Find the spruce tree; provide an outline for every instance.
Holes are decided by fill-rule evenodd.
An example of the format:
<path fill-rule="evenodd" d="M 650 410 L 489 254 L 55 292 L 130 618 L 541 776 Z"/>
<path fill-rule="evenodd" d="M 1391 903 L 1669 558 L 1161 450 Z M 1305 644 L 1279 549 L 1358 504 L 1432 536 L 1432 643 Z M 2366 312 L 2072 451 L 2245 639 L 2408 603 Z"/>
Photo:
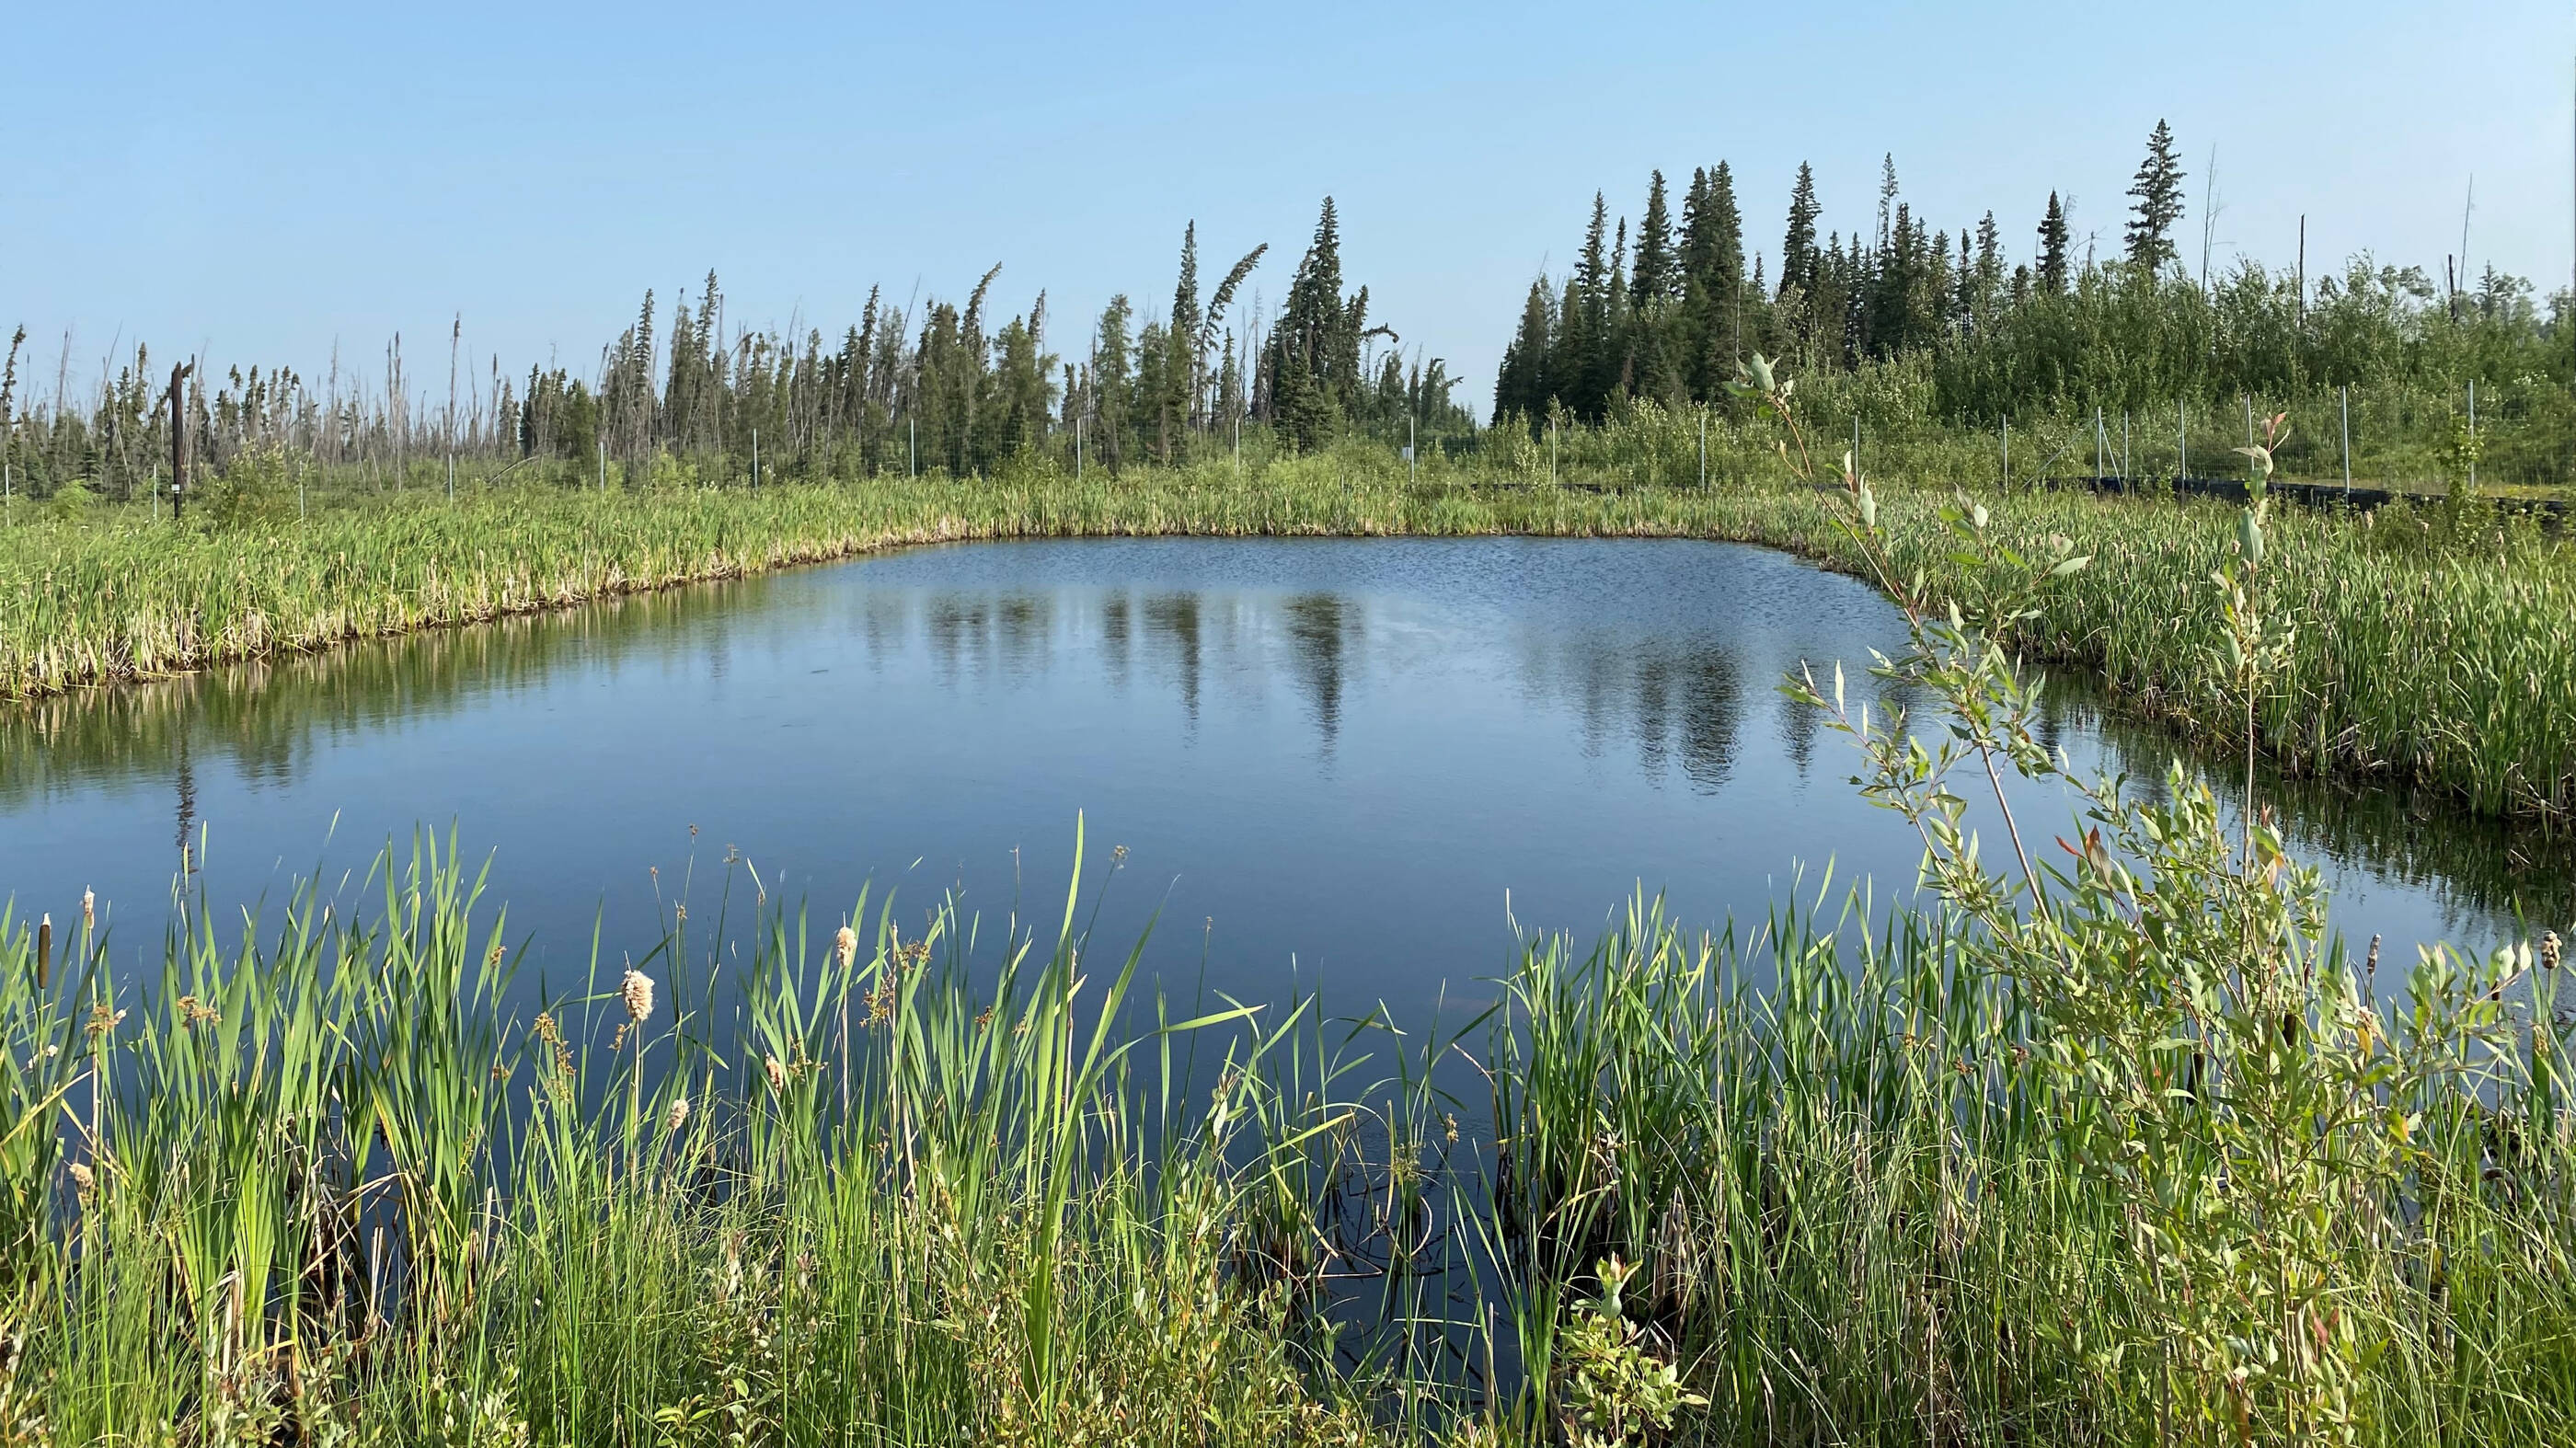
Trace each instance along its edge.
<path fill-rule="evenodd" d="M 1676 263 L 1682 288 L 1686 291 L 1690 283 L 1701 278 L 1709 243 L 1706 234 L 1710 204 L 1710 177 L 1706 167 L 1696 167 L 1684 199 L 1676 243 Z"/>
<path fill-rule="evenodd" d="M 1591 363 L 1587 327 L 1588 309 L 1582 295 L 1578 277 L 1568 275 L 1555 298 L 1555 315 L 1545 376 L 1547 381 L 1546 397 L 1551 408 L 1560 405 L 1570 408 L 1584 385 Z"/>
<path fill-rule="evenodd" d="M 1637 238 L 1634 265 L 1629 291 L 1632 302 L 1641 310 L 1651 309 L 1680 295 L 1680 279 L 1674 255 L 1665 179 L 1659 169 L 1652 173 L 1647 204 Z"/>
<path fill-rule="evenodd" d="M 1709 192 L 1708 253 L 1704 275 L 1716 295 L 1730 296 L 1744 285 L 1744 265 L 1742 220 L 1734 192 L 1729 165 L 1722 160 L 1711 173 Z"/>
<path fill-rule="evenodd" d="M 2178 258 L 2170 233 L 2185 211 L 2182 184 L 2187 174 L 2181 169 L 2169 125 L 2161 118 L 2150 135 L 2147 153 L 2127 194 L 2136 199 L 2126 231 L 2126 253 L 2131 264 L 2152 271 Z"/>
<path fill-rule="evenodd" d="M 1392 328 L 1370 327 L 1367 321 L 1370 299 L 1368 287 L 1362 285 L 1351 295 L 1339 313 L 1328 356 L 1327 381 L 1337 420 L 1358 415 L 1364 402 L 1368 381 L 1362 370 L 1362 345 L 1368 339 L 1381 334 L 1393 339 Z"/>
<path fill-rule="evenodd" d="M 1984 292 L 1981 285 L 1981 272 L 1971 255 L 1969 231 L 1964 227 L 1959 234 L 1949 321 L 1952 327 L 1961 330 L 1972 329 L 1984 310 Z"/>
<path fill-rule="evenodd" d="M 1553 318 L 1553 308 L 1546 279 L 1542 276 L 1532 281 L 1518 330 L 1506 350 L 1496 379 L 1494 419 L 1516 414 L 1534 420 L 1545 412 L 1550 390 L 1547 377 Z"/>
<path fill-rule="evenodd" d="M 1199 300 L 1197 255 L 1194 220 L 1187 225 L 1168 332 L 1169 336 L 1164 395 L 1156 424 L 1164 462 L 1172 461 L 1175 436 L 1184 432 L 1195 415 L 1199 381 L 1199 342 L 1202 320 Z"/>
<path fill-rule="evenodd" d="M 2052 190 L 2038 233 L 2037 278 L 2043 290 L 2053 295 L 2065 293 L 2069 279 L 2071 235 L 2058 193 Z"/>
<path fill-rule="evenodd" d="M 1687 384 L 1693 396 L 1704 399 L 1717 396 L 1734 375 L 1736 363 L 1745 350 L 1745 278 L 1741 215 L 1736 204 L 1729 165 L 1722 161 L 1712 170 L 1695 173 L 1693 188 L 1686 205 L 1679 261 L 1683 276 L 1686 333 L 1679 345 L 1686 350 Z"/>
<path fill-rule="evenodd" d="M 1090 454 L 1114 472 L 1124 456 L 1125 407 L 1131 372 L 1129 325 L 1133 309 L 1124 293 L 1112 296 L 1099 320 L 1089 372 L 1091 419 L 1086 435 Z"/>
<path fill-rule="evenodd" d="M 1818 268 L 1816 241 L 1816 222 L 1822 210 L 1816 198 L 1811 169 L 1808 163 L 1802 162 L 1799 168 L 1789 209 L 1778 286 L 1784 293 L 1791 287 L 1812 291 Z"/>
<path fill-rule="evenodd" d="M 1882 174 L 1877 210 L 1877 250 L 1884 252 L 1891 247 L 1892 208 L 1898 195 L 1899 186 L 1891 152 L 1883 155 Z"/>
<path fill-rule="evenodd" d="M 1609 258 L 1609 228 L 1605 197 L 1596 191 L 1595 201 L 1575 277 L 1576 284 L 1587 306 L 1606 305 L 1609 275 L 1613 265 Z"/>
<path fill-rule="evenodd" d="M 1991 313 L 1999 302 L 2005 276 L 1999 225 L 1990 209 L 1982 218 L 1977 229 L 1977 246 L 1974 264 L 1975 276 L 1975 300 L 1972 321 L 1979 320 Z"/>
<path fill-rule="evenodd" d="M 1667 191 L 1661 171 L 1653 172 L 1645 217 L 1639 229 L 1628 291 L 1630 353 L 1633 375 L 1629 388 L 1634 394 L 1668 402 L 1679 399 L 1688 389 L 1685 344 L 1690 319 L 1681 314 L 1684 283 L 1670 220 Z"/>
<path fill-rule="evenodd" d="M 1271 417 L 1299 450 L 1311 450 L 1328 441 L 1355 382 L 1360 321 L 1364 315 L 1365 290 L 1347 306 L 1342 298 L 1337 219 L 1332 198 L 1325 197 L 1314 236 L 1293 280 L 1270 344 Z"/>
<path fill-rule="evenodd" d="M 1220 403 L 1213 414 L 1207 410 L 1205 400 L 1206 359 L 1211 347 L 1217 345 L 1220 325 L 1238 290 L 1268 250 L 1268 243 L 1261 243 L 1240 259 L 1220 282 L 1208 302 L 1199 323 L 1194 349 L 1202 385 L 1200 394 L 1201 412 L 1194 424 L 1203 428 L 1216 418 L 1236 416 L 1235 403 L 1239 401 L 1240 370 L 1233 352 L 1231 328 L 1226 330 L 1223 373 L 1218 390 Z"/>
<path fill-rule="evenodd" d="M 1615 268 L 1609 249 L 1609 226 L 1605 199 L 1598 193 L 1571 285 L 1570 314 L 1563 320 L 1557 395 L 1574 413 L 1587 418 L 1600 416 L 1604 375 L 1617 365 L 1610 323 L 1610 281 Z"/>
<path fill-rule="evenodd" d="M 1609 271 L 1609 293 L 1604 302 L 1602 336 L 1608 341 L 1601 354 L 1601 366 L 1592 386 L 1596 416 L 1606 415 L 1611 399 L 1629 394 L 1634 389 L 1636 377 L 1637 309 L 1632 301 L 1627 284 L 1628 226 L 1623 215 L 1617 224 Z"/>

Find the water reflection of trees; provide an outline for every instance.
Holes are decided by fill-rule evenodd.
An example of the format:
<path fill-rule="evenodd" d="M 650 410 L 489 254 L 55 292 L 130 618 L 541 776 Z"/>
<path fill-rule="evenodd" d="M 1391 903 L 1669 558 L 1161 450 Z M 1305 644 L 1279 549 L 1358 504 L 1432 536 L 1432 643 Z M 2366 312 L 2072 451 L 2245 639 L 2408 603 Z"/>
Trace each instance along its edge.
<path fill-rule="evenodd" d="M 1643 772 L 1658 779 L 1676 766 L 1695 789 L 1711 793 L 1725 786 L 1736 761 L 1747 696 L 1748 663 L 1736 641 L 1714 637 L 1668 639 L 1618 630 L 1524 630 L 1516 656 L 1522 694 L 1534 703 L 1570 709 L 1579 720 L 1587 754 L 1598 758 L 1631 751 Z"/>
<path fill-rule="evenodd" d="M 491 696 L 533 688 L 572 663 L 596 666 L 636 653 L 720 652 L 743 625 L 779 623 L 755 584 L 630 597 L 560 614 L 531 616 L 38 701 L 0 710 L 0 807 L 94 788 L 146 784 L 184 794 L 207 768 L 228 768 L 251 783 L 292 784 L 322 743 L 457 712 Z M 1194 727 L 1213 681 L 1285 682 L 1311 721 L 1318 749 L 1330 752 L 1347 725 L 1350 693 L 1367 676 L 1412 667 L 1401 627 L 1373 641 L 1366 602 L 1325 590 L 1276 595 L 1189 590 L 866 590 L 838 605 L 837 621 L 885 661 L 919 650 L 935 679 L 1025 678 L 1064 666 L 1064 645 L 1094 640 L 1111 686 L 1168 689 Z M 1586 751 L 1712 793 L 1733 777 L 1748 711 L 1771 693 L 1778 661 L 1752 656 L 1738 636 L 1496 620 L 1486 657 L 1502 660 L 1522 698 L 1574 718 Z M 2520 908 L 2538 922 L 2576 919 L 2576 848 L 2455 815 L 2438 801 L 2388 790 L 2272 778 L 2262 785 L 2263 802 L 2282 811 L 2295 846 L 2428 891 L 2454 915 L 2494 918 Z M 2052 742 L 2100 738 L 2113 763 L 2152 783 L 2178 746 L 2172 736 L 2105 716 L 2077 682 L 2055 681 L 2043 736 Z M 1807 773 L 1819 746 L 1819 720 L 1784 700 L 1776 703 L 1777 746 L 1788 765 Z M 787 650 L 813 620 L 796 619 L 774 646 Z M 2240 789 L 2224 768 L 2212 781 L 2230 800 Z M 184 831 L 189 804 L 174 796 Z"/>
<path fill-rule="evenodd" d="M 1202 656 L 1200 597 L 1194 593 L 1166 593 L 1147 597 L 1141 610 L 1149 638 L 1171 662 L 1184 712 L 1191 723 L 1196 724 L 1200 711 Z"/>
<path fill-rule="evenodd" d="M 193 774 L 218 761 L 249 782 L 288 786 L 309 763 L 317 742 L 459 711 L 480 699 L 530 686 L 576 658 L 592 662 L 673 645 L 672 625 L 716 605 L 712 589 L 616 598 L 565 613 L 511 617 L 468 628 L 438 630 L 186 675 L 133 682 L 16 704 L 0 711 L 0 805 L 14 805 L 95 787 L 179 779 L 183 791 Z"/>
<path fill-rule="evenodd" d="M 1346 608 L 1342 597 L 1327 593 L 1306 593 L 1290 598 L 1284 606 L 1297 674 L 1316 721 L 1322 747 L 1329 751 L 1340 730 L 1346 649 L 1360 642 L 1360 611 Z"/>

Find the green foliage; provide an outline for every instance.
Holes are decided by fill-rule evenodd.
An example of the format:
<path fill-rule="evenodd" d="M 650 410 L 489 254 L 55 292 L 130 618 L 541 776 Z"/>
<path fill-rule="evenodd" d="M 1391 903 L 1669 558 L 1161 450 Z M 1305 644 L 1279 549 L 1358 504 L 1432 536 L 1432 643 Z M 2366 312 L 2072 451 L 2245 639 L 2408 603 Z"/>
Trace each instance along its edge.
<path fill-rule="evenodd" d="M 84 480 L 75 478 L 62 483 L 47 501 L 47 511 L 55 521 L 63 523 L 76 523 L 88 516 L 97 496 Z"/>
<path fill-rule="evenodd" d="M 2182 460 L 2175 434 L 2188 428 L 2196 458 L 2244 439 L 2225 424 L 2248 405 L 2299 412 L 2303 443 L 2283 464 L 2307 477 L 2341 477 L 2344 388 L 2349 388 L 2358 477 L 2366 483 L 2434 483 L 2453 408 L 2472 379 L 2495 428 L 2495 481 L 2558 488 L 2576 480 L 2576 382 L 2564 321 L 2543 323 L 2522 280 L 2490 272 L 2474 291 L 2442 299 L 2419 269 L 2385 266 L 2365 253 L 2315 281 L 2244 260 L 2222 275 L 2194 280 L 2169 263 L 2183 177 L 2169 129 L 2160 124 L 2140 180 L 2130 244 L 2154 254 L 2150 265 L 2077 253 L 2072 219 L 2055 192 L 2040 220 L 2032 262 L 2010 269 L 1993 213 L 1955 235 L 1935 229 L 1901 196 L 1890 160 L 1878 227 L 1824 235 L 1811 172 L 1800 169 L 1772 295 L 1744 278 L 1739 224 L 1726 168 L 1700 172 L 1684 204 L 1681 300 L 1645 298 L 1610 274 L 1615 217 L 1598 196 L 1575 264 L 1564 277 L 1532 282 L 1495 380 L 1493 414 L 1543 419 L 1557 403 L 1584 424 L 1610 424 L 1632 400 L 1674 407 L 1722 402 L 1739 361 L 1755 349 L 1795 362 L 1811 386 L 1882 373 L 1933 384 L 1904 409 L 1869 417 L 1872 430 L 1994 432 L 2001 418 L 2022 429 L 2049 417 L 2086 426 L 2082 463 L 2094 463 L 2089 422 L 2101 408 L 2107 433 L 2133 428 L 2145 447 L 2104 447 L 2104 470 L 2126 458 L 2138 476 L 2169 475 Z M 1649 279 L 1665 274 L 1652 237 L 1658 187 L 1650 182 L 1638 264 Z"/>
<path fill-rule="evenodd" d="M 1599 1294 L 1576 1305 L 1565 1329 L 1556 1337 L 1550 1366 L 1560 1376 L 1556 1393 L 1567 1421 L 1565 1436 L 1577 1448 L 1614 1448 L 1671 1430 L 1675 1416 L 1686 1408 L 1706 1406 L 1708 1400 L 1683 1386 L 1677 1366 L 1648 1352 L 1644 1333 L 1624 1315 L 1622 1289 L 1637 1269 L 1613 1256 L 1595 1264 Z"/>
<path fill-rule="evenodd" d="M 241 449 L 193 498 L 204 518 L 221 530 L 250 530 L 272 528 L 294 519 L 298 513 L 297 480 L 301 459 L 274 442 Z"/>

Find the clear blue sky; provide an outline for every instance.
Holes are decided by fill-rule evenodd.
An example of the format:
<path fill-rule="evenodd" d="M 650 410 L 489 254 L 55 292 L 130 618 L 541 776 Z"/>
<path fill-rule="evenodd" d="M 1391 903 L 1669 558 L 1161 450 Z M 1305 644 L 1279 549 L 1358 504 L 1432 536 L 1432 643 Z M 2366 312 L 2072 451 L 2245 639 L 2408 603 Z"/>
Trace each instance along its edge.
<path fill-rule="evenodd" d="M 2288 263 L 2305 212 L 2311 275 L 2363 247 L 2438 275 L 2475 174 L 2470 256 L 2562 288 L 2571 267 L 2571 14 L 2523 0 L 2449 9 L 2368 1 L 2130 6 L 2110 23 L 2077 6 L 1265 4 L 700 6 L 112 6 L 27 0 L 0 27 L 0 328 L 23 320 L 47 384 L 66 327 L 77 378 L 122 340 L 320 371 L 332 352 L 373 373 L 398 328 L 423 378 L 456 311 L 470 352 L 520 372 L 552 351 L 586 371 L 650 286 L 667 298 L 717 268 L 734 322 L 845 325 L 870 287 L 960 296 L 996 260 L 1007 309 L 1049 290 L 1054 348 L 1075 353 L 1110 292 L 1165 308 L 1182 224 L 1195 217 L 1211 270 L 1263 239 L 1275 246 L 1256 283 L 1275 301 L 1328 191 L 1344 216 L 1346 275 L 1371 285 L 1377 316 L 1465 373 L 1480 406 L 1530 276 L 1569 257 L 1596 187 L 1634 215 L 1650 168 L 1733 162 L 1752 244 L 1774 254 L 1795 165 L 1814 162 L 1831 228 L 1867 224 L 1882 153 L 1893 150 L 1906 196 L 1936 226 L 1955 230 L 1992 207 L 2021 258 L 2051 187 L 2075 197 L 2075 232 L 2115 246 L 2129 177 L 2155 119 L 2170 117 L 2192 174 L 2185 252 L 2197 257 L 2204 168 L 2218 148 L 2219 253 Z"/>

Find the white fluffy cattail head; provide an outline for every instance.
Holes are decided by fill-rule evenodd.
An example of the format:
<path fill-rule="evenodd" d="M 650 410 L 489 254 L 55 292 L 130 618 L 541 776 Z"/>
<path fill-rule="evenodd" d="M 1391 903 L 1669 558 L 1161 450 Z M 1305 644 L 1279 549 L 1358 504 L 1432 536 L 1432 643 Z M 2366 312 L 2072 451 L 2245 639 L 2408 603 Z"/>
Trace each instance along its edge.
<path fill-rule="evenodd" d="M 666 1115 L 666 1130 L 675 1133 L 682 1129 L 689 1117 L 690 1107 L 686 1097 L 677 1097 L 672 1102 Z"/>
<path fill-rule="evenodd" d="M 82 908 L 83 924 L 85 929 L 95 928 L 95 900 L 94 891 L 85 888 L 82 900 Z"/>
<path fill-rule="evenodd" d="M 846 970 L 854 958 L 857 945 L 856 932 L 849 926 L 845 925 L 837 931 L 834 940 L 834 951 L 837 964 Z"/>
<path fill-rule="evenodd" d="M 624 975 L 620 992 L 631 1022 L 639 1025 L 652 1015 L 654 1003 L 654 981 L 642 972 L 629 968 Z"/>

